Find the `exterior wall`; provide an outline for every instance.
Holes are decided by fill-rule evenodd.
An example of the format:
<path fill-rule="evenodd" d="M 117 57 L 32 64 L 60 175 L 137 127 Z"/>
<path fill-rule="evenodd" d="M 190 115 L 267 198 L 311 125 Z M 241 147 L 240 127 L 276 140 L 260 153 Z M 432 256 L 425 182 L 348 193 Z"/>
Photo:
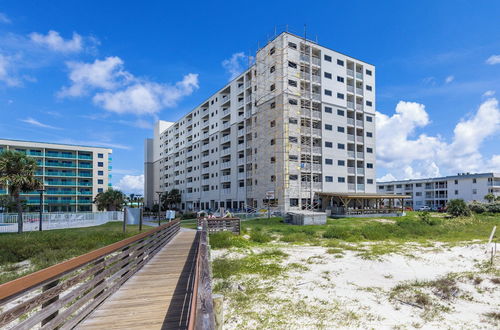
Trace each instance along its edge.
<path fill-rule="evenodd" d="M 0 139 L 0 151 L 7 150 L 14 150 L 23 152 L 36 159 L 39 165 L 37 176 L 44 184 L 45 191 L 43 201 L 45 211 L 97 211 L 93 201 L 98 192 L 107 190 L 111 185 L 110 181 L 111 175 L 111 149 L 103 148 L 47 143 L 26 141 L 6 140 Z M 27 201 L 28 209 L 34 210 L 39 208 L 39 192 L 33 192 L 22 195 Z M 4 187 L 0 187 L 0 194 L 6 194 L 8 190 Z"/>
<path fill-rule="evenodd" d="M 264 208 L 268 197 L 274 198 L 274 207 L 283 211 L 311 207 L 316 192 L 355 192 L 372 193 L 376 191 L 375 176 L 375 70 L 373 66 L 288 33 L 282 33 L 257 52 L 255 64 L 200 105 L 163 131 L 152 143 L 160 148 L 158 178 L 160 191 L 180 190 L 182 195 L 182 208 L 186 210 L 205 209 L 216 209 L 221 206 L 235 208 L 249 207 Z M 150 180 L 146 180 L 146 191 L 150 190 Z"/>
<path fill-rule="evenodd" d="M 450 199 L 462 199 L 468 202 L 473 201 L 485 202 L 484 196 L 490 193 L 500 197 L 500 174 L 496 173 L 483 173 L 479 174 L 462 174 L 455 176 L 436 178 L 383 182 L 377 183 L 377 188 L 379 193 L 384 193 L 402 195 L 411 195 L 413 199 L 409 199 L 405 202 L 407 206 L 417 209 L 423 206 L 427 206 L 436 208 L 445 206 Z"/>

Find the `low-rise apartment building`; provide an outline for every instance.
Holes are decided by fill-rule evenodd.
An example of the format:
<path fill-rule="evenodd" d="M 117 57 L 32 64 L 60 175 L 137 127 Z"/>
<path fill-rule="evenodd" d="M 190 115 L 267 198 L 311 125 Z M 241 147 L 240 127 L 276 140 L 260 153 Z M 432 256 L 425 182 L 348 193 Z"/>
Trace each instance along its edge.
<path fill-rule="evenodd" d="M 14 150 L 35 158 L 39 166 L 36 176 L 44 185 L 43 203 L 45 212 L 62 212 L 97 211 L 93 201 L 97 193 L 105 191 L 110 186 L 112 153 L 112 149 L 104 148 L 40 142 L 24 141 L 0 139 L 0 153 L 6 150 Z M 40 197 L 39 192 L 35 191 L 21 194 L 26 201 L 28 211 L 39 211 Z M 0 186 L 0 194 L 8 194 L 8 187 Z"/>
<path fill-rule="evenodd" d="M 426 206 L 433 208 L 440 208 L 445 207 L 448 201 L 452 199 L 462 199 L 468 202 L 475 201 L 485 202 L 484 196 L 490 193 L 500 197 L 500 173 L 460 173 L 452 176 L 433 178 L 384 182 L 377 182 L 377 192 L 383 194 L 408 195 L 413 198 L 405 200 L 405 206 L 417 209 Z"/>
<path fill-rule="evenodd" d="M 145 141 L 145 204 L 150 207 L 159 200 L 156 193 L 179 189 L 182 195 L 181 209 L 186 210 L 253 207 L 262 208 L 269 204 L 281 211 L 317 208 L 319 202 L 318 192 L 375 193 L 375 66 L 289 33 L 281 33 L 257 52 L 252 66 L 176 122 L 159 121 L 156 125 L 153 138 Z"/>

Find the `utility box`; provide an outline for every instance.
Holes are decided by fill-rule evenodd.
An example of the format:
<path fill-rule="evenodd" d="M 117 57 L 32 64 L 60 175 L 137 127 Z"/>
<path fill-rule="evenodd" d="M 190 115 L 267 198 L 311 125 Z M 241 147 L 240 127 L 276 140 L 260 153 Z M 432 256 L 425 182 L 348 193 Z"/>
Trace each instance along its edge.
<path fill-rule="evenodd" d="M 326 220 L 327 216 L 325 212 L 298 211 L 288 212 L 285 218 L 285 222 L 295 225 L 321 225 L 326 224 Z"/>

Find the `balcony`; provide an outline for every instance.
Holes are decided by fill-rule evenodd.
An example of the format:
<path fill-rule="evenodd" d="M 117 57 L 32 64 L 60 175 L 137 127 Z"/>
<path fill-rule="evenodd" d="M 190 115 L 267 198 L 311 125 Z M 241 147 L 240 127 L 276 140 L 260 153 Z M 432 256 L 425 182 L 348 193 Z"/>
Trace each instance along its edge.
<path fill-rule="evenodd" d="M 230 139 L 231 137 L 229 133 L 228 135 L 222 136 L 220 140 L 220 142 L 221 144 L 226 142 L 230 141 Z"/>
<path fill-rule="evenodd" d="M 312 167 L 310 163 L 305 163 L 303 164 L 302 165 L 302 170 L 311 171 L 311 167 L 312 169 L 312 171 L 319 172 L 321 172 L 322 168 L 321 169 L 321 164 L 312 164 Z"/>
<path fill-rule="evenodd" d="M 50 152 L 46 152 L 45 157 L 50 158 L 60 158 L 75 159 L 76 157 L 76 155 L 70 154 L 60 153 Z"/>
<path fill-rule="evenodd" d="M 363 109 L 363 105 L 358 103 L 356 105 L 356 110 L 358 110 L 362 111 Z"/>
<path fill-rule="evenodd" d="M 88 155 L 78 155 L 78 159 L 85 160 L 92 160 L 92 156 Z"/>
<path fill-rule="evenodd" d="M 313 60 L 311 61 L 313 65 L 320 66 L 321 64 L 321 59 L 317 57 L 312 56 L 314 57 L 310 58 Z"/>
<path fill-rule="evenodd" d="M 78 176 L 81 177 L 92 177 L 92 174 L 90 173 L 79 173 Z"/>
<path fill-rule="evenodd" d="M 301 116 L 307 117 L 307 118 L 311 117 L 315 119 L 321 119 L 321 112 L 319 111 L 311 111 L 310 109 L 302 108 L 301 109 Z"/>
<path fill-rule="evenodd" d="M 252 96 L 250 95 L 251 96 L 247 96 L 245 99 L 246 103 L 251 103 L 252 101 Z"/>
<path fill-rule="evenodd" d="M 246 178 L 246 173 L 244 172 L 239 172 L 237 176 L 238 179 L 241 180 Z"/>
<path fill-rule="evenodd" d="M 347 69 L 347 75 L 351 77 L 354 77 L 354 71 L 351 69 Z"/>
<path fill-rule="evenodd" d="M 224 117 L 230 114 L 231 112 L 232 111 L 228 108 L 222 111 L 222 117 Z"/>
<path fill-rule="evenodd" d="M 48 167 L 60 167 L 71 168 L 75 168 L 76 166 L 76 164 L 70 163 L 59 163 L 49 162 L 45 162 L 45 166 Z"/>
<path fill-rule="evenodd" d="M 246 81 L 245 86 L 247 88 L 251 87 L 252 83 L 251 85 L 251 81 Z"/>
<path fill-rule="evenodd" d="M 354 109 L 354 103 L 350 101 L 347 101 L 347 108 L 352 109 Z"/>
<path fill-rule="evenodd" d="M 317 128 L 312 128 L 312 130 L 311 129 L 310 127 L 301 127 L 301 134 L 308 135 L 310 135 L 312 131 L 312 134 L 315 135 L 321 136 L 321 129 Z"/>
<path fill-rule="evenodd" d="M 363 184 L 357 184 L 357 186 L 356 187 L 358 191 L 363 190 L 365 189 L 365 185 Z"/>
<path fill-rule="evenodd" d="M 356 120 L 356 126 L 360 127 L 364 127 L 364 123 L 363 120 Z"/>
<path fill-rule="evenodd" d="M 220 152 L 220 156 L 230 155 L 229 154 L 231 153 L 231 149 L 229 148 L 225 149 L 222 149 Z"/>
<path fill-rule="evenodd" d="M 322 148 L 318 146 L 313 146 L 312 149 L 312 153 L 321 154 L 322 152 Z M 311 152 L 311 147 L 308 145 L 301 145 L 300 148 L 302 152 Z"/>
<path fill-rule="evenodd" d="M 364 139 L 363 136 L 356 136 L 356 141 L 362 143 L 363 143 Z"/>
<path fill-rule="evenodd" d="M 239 129 L 237 132 L 237 136 L 239 137 L 244 135 L 245 133 L 245 129 L 243 128 Z"/>
<path fill-rule="evenodd" d="M 228 120 L 227 122 L 226 122 L 221 125 L 221 129 L 225 129 L 229 128 L 231 124 L 230 123 Z"/>
<path fill-rule="evenodd" d="M 357 168 L 356 171 L 357 174 L 362 175 L 366 172 L 365 171 L 364 168 Z"/>
<path fill-rule="evenodd" d="M 237 145 L 237 151 L 243 151 L 245 148 L 245 144 L 243 143 L 241 143 Z"/>
<path fill-rule="evenodd" d="M 87 186 L 92 186 L 92 183 L 86 182 L 80 182 L 79 181 L 78 186 L 85 186 L 89 187 Z"/>
<path fill-rule="evenodd" d="M 348 167 L 347 170 L 348 174 L 355 174 L 355 168 L 353 167 Z"/>
<path fill-rule="evenodd" d="M 351 134 L 347 134 L 347 140 L 353 142 L 355 141 L 355 136 Z"/>
<path fill-rule="evenodd" d="M 354 86 L 350 85 L 347 85 L 347 91 L 353 93 L 354 93 Z"/>
<path fill-rule="evenodd" d="M 244 165 L 246 163 L 245 158 L 238 158 L 237 163 L 237 165 Z"/>
<path fill-rule="evenodd" d="M 318 75 L 314 75 L 314 74 L 311 76 L 313 84 L 314 83 L 318 83 L 318 85 L 321 81 L 321 77 Z"/>
<path fill-rule="evenodd" d="M 221 176 L 220 178 L 220 182 L 230 182 L 231 180 L 231 176 L 229 175 L 224 175 L 226 176 Z"/>
<path fill-rule="evenodd" d="M 354 126 L 355 121 L 354 118 L 347 118 L 347 124 L 350 125 Z"/>
<path fill-rule="evenodd" d="M 58 190 L 51 191 L 49 190 L 44 194 L 49 195 L 76 195 L 76 192 L 74 191 L 56 191 Z"/>
<path fill-rule="evenodd" d="M 231 161 L 227 161 L 220 163 L 220 168 L 222 169 L 226 168 L 230 168 L 231 166 Z"/>
<path fill-rule="evenodd" d="M 304 54 L 300 54 L 300 61 L 306 62 L 309 63 L 310 61 L 310 56 Z"/>
<path fill-rule="evenodd" d="M 347 151 L 347 154 L 348 158 L 355 158 L 355 152 L 353 151 Z"/>
<path fill-rule="evenodd" d="M 348 186 L 348 190 L 351 191 L 355 191 L 356 186 L 354 185 L 356 184 L 349 183 Z"/>
<path fill-rule="evenodd" d="M 224 195 L 229 195 L 231 192 L 231 188 L 224 188 L 222 189 L 221 190 L 221 194 Z"/>
<path fill-rule="evenodd" d="M 45 176 L 58 176 L 71 177 L 75 177 L 76 175 L 76 173 L 68 172 L 45 172 Z"/>
<path fill-rule="evenodd" d="M 83 168 L 90 169 L 94 167 L 90 164 L 79 164 L 78 166 L 79 168 Z"/>
<path fill-rule="evenodd" d="M 361 88 L 356 88 L 356 94 L 361 95 L 363 95 L 363 89 Z"/>
<path fill-rule="evenodd" d="M 356 77 L 357 79 L 361 79 L 362 81 L 363 77 L 363 73 L 361 72 L 356 72 Z"/>
<path fill-rule="evenodd" d="M 357 158 L 362 159 L 364 159 L 364 152 L 357 152 L 356 154 Z"/>
<path fill-rule="evenodd" d="M 44 182 L 44 185 L 51 186 L 72 186 L 76 185 L 76 182 L 66 181 L 48 181 Z"/>

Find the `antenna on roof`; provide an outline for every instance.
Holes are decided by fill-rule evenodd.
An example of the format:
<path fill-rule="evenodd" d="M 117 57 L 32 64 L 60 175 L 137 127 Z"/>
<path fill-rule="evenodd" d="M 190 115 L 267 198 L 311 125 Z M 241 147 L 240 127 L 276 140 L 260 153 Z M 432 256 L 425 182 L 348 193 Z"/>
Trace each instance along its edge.
<path fill-rule="evenodd" d="M 277 27 L 275 24 L 274 31 L 274 37 L 278 36 L 277 35 Z"/>
<path fill-rule="evenodd" d="M 286 24 L 286 32 L 288 32 L 288 24 Z"/>

